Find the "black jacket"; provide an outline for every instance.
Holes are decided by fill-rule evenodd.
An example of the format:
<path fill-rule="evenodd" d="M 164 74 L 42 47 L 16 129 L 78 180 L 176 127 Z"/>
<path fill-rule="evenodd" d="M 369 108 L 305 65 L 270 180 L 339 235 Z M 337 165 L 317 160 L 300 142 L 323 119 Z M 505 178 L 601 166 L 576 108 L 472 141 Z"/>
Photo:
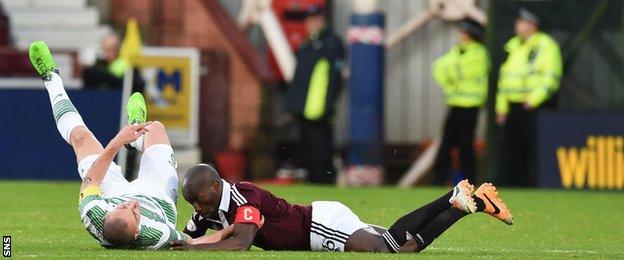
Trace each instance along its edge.
<path fill-rule="evenodd" d="M 97 89 L 102 90 L 115 89 L 119 89 L 119 90 L 123 88 L 123 77 L 117 77 L 108 71 L 109 63 L 102 59 L 98 59 L 94 65 L 83 70 L 82 77 L 85 90 L 86 89 Z M 133 92 L 143 92 L 145 84 L 143 79 L 139 70 L 135 68 L 134 73 L 132 89 Z"/>
<path fill-rule="evenodd" d="M 316 39 L 309 38 L 305 41 L 296 52 L 296 59 L 297 63 L 293 79 L 288 89 L 286 97 L 286 109 L 296 116 L 303 117 L 304 109 L 307 98 L 310 79 L 315 66 L 320 59 L 325 58 L 329 61 L 330 65 L 329 77 L 324 116 L 320 119 L 327 119 L 333 116 L 335 109 L 335 103 L 342 87 L 342 78 L 341 73 L 343 65 L 344 49 L 341 41 L 330 28 L 325 28 Z"/>

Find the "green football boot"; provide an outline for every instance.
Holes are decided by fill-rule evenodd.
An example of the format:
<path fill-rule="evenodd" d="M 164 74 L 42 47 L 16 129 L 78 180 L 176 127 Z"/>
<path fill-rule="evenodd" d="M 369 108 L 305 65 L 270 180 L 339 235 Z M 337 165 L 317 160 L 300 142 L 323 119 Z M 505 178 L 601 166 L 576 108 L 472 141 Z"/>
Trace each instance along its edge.
<path fill-rule="evenodd" d="M 30 60 L 38 75 L 42 77 L 46 81 L 50 80 L 52 71 L 58 73 L 57 66 L 47 45 L 42 41 L 36 41 L 31 44 L 29 50 L 29 56 Z"/>
<path fill-rule="evenodd" d="M 142 124 L 147 122 L 147 109 L 145 100 L 142 94 L 138 92 L 134 92 L 130 97 L 127 103 L 126 107 L 128 119 L 128 124 Z"/>
<path fill-rule="evenodd" d="M 130 97 L 127 102 L 126 109 L 128 120 L 128 125 L 137 124 L 142 124 L 147 122 L 147 114 L 146 103 L 144 98 L 142 94 L 138 92 L 134 92 Z M 130 144 L 125 144 L 126 149 L 131 150 L 138 150 Z"/>

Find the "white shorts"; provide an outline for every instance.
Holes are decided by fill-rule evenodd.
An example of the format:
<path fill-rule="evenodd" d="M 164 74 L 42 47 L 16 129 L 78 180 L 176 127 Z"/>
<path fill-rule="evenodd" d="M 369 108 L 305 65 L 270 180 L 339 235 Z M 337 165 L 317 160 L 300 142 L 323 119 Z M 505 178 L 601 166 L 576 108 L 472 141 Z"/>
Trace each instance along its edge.
<path fill-rule="evenodd" d="M 157 144 L 148 147 L 142 154 L 138 176 L 136 180 L 129 182 L 125 179 L 122 173 L 121 167 L 114 162 L 112 162 L 100 187 L 103 193 L 103 197 L 110 197 L 136 193 L 160 196 L 164 195 L 176 203 L 178 192 L 178 187 L 177 162 L 174 157 L 174 153 L 171 145 L 161 144 Z M 78 165 L 78 170 L 81 178 L 85 178 L 84 177 L 99 155 L 89 155 L 81 160 Z"/>
<path fill-rule="evenodd" d="M 310 237 L 310 245 L 312 251 L 339 251 L 343 252 L 346 243 L 349 237 L 356 231 L 360 229 L 369 227 L 369 225 L 364 223 L 346 206 L 339 202 L 325 201 L 312 202 L 312 219 Z"/>

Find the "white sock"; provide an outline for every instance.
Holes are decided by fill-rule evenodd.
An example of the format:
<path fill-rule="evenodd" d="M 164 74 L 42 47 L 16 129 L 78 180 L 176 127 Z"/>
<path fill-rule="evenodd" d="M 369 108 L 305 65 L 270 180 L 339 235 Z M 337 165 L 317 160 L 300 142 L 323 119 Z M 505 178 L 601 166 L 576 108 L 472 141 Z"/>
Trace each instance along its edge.
<path fill-rule="evenodd" d="M 144 134 L 138 138 L 133 142 L 129 144 L 140 152 L 143 152 L 144 136 Z"/>
<path fill-rule="evenodd" d="M 44 80 L 44 84 L 48 92 L 54 118 L 59 132 L 65 141 L 71 145 L 70 136 L 72 130 L 78 126 L 86 126 L 77 110 L 69 98 L 65 90 L 60 76 L 52 71 L 51 76 L 49 81 Z"/>

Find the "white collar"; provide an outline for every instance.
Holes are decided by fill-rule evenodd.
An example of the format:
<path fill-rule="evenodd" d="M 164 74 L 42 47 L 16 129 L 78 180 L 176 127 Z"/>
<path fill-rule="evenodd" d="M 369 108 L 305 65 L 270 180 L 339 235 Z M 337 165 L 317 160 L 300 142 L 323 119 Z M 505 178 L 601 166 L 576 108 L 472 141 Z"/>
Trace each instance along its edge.
<path fill-rule="evenodd" d="M 222 179 L 221 181 L 222 183 L 222 191 L 220 205 L 219 204 L 219 209 L 225 211 L 223 212 L 228 212 L 229 208 L 230 202 L 231 185 L 226 181 Z"/>

